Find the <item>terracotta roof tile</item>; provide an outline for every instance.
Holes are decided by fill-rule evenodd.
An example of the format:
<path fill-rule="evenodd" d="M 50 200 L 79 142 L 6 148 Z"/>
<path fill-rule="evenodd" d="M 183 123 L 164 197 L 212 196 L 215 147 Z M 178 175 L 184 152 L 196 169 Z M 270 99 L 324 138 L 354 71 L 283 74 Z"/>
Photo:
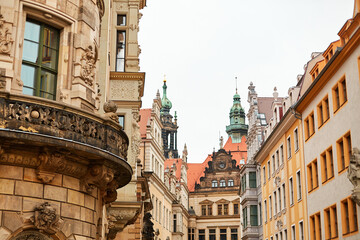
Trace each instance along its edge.
<path fill-rule="evenodd" d="M 178 180 L 180 180 L 181 176 L 181 170 L 182 162 L 182 158 L 176 158 L 174 159 L 166 159 L 164 163 L 164 169 L 166 169 L 168 167 L 170 170 L 175 162 L 176 167 L 176 171 L 175 175 Z"/>
<path fill-rule="evenodd" d="M 139 113 L 140 117 L 140 119 L 139 123 L 141 136 L 142 138 L 146 138 L 146 127 L 148 120 L 151 116 L 151 113 L 152 109 L 140 109 Z"/>

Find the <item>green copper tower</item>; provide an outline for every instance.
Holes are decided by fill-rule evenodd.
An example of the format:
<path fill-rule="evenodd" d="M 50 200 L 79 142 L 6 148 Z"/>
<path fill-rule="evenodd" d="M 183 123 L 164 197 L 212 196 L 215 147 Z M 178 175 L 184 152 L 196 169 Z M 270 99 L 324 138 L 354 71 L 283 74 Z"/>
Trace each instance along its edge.
<path fill-rule="evenodd" d="M 177 131 L 178 127 L 177 122 L 177 116 L 175 111 L 175 117 L 173 122 L 173 117 L 170 113 L 171 107 L 172 109 L 172 104 L 167 95 L 167 88 L 166 81 L 164 78 L 163 89 L 163 95 L 161 101 L 162 106 L 161 109 L 160 119 L 163 125 L 162 132 L 163 146 L 164 154 L 166 158 L 178 158 L 177 141 Z"/>
<path fill-rule="evenodd" d="M 240 99 L 240 95 L 238 93 L 236 88 L 236 92 L 233 98 L 233 105 L 230 110 L 229 116 L 230 120 L 230 125 L 226 126 L 226 131 L 231 138 L 233 143 L 240 143 L 241 141 L 242 136 L 247 136 L 248 127 L 249 126 L 245 124 L 245 112 L 241 105 Z"/>

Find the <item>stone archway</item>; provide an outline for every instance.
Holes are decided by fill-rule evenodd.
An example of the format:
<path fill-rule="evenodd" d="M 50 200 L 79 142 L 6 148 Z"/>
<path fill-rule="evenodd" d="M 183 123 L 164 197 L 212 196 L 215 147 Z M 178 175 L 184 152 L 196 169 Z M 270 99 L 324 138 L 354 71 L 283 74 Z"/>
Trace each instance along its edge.
<path fill-rule="evenodd" d="M 22 232 L 21 232 L 15 236 L 11 237 L 10 240 L 54 240 L 54 239 L 44 234 L 39 232 L 40 231 L 30 230 L 26 230 Z"/>

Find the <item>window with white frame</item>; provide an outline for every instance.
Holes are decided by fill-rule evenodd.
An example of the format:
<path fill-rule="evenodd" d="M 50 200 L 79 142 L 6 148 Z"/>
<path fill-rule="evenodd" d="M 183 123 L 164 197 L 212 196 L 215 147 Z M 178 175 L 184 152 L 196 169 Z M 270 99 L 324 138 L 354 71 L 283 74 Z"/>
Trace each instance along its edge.
<path fill-rule="evenodd" d="M 290 205 L 293 205 L 294 203 L 294 197 L 293 184 L 293 180 L 292 176 L 289 180 L 289 189 L 290 193 L 289 191 L 290 201 Z"/>
<path fill-rule="evenodd" d="M 296 174 L 297 180 L 296 178 L 297 182 L 297 194 L 298 200 L 299 202 L 302 198 L 302 194 L 301 183 L 301 174 L 300 169 L 299 172 L 298 170 Z"/>
<path fill-rule="evenodd" d="M 295 151 L 298 151 L 299 147 L 299 140 L 298 129 L 297 127 L 294 131 L 294 145 Z"/>
<path fill-rule="evenodd" d="M 292 154 L 291 156 L 292 153 L 291 152 L 291 137 L 290 135 L 287 139 L 287 155 L 288 159 L 291 158 Z"/>

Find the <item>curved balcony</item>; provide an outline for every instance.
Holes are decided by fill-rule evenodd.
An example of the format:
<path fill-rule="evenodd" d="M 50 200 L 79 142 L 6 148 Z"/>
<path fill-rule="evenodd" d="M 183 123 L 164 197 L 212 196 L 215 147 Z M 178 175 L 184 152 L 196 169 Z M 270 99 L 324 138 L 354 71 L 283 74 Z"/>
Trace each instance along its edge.
<path fill-rule="evenodd" d="M 0 164 L 21 165 L 36 168 L 40 179 L 45 183 L 51 181 L 53 173 L 61 173 L 82 179 L 84 190 L 89 192 L 95 186 L 112 195 L 113 200 L 117 188 L 124 186 L 131 180 L 132 170 L 130 166 L 126 161 L 129 141 L 127 136 L 120 125 L 108 118 L 60 103 L 36 97 L 4 93 L 0 93 Z"/>

